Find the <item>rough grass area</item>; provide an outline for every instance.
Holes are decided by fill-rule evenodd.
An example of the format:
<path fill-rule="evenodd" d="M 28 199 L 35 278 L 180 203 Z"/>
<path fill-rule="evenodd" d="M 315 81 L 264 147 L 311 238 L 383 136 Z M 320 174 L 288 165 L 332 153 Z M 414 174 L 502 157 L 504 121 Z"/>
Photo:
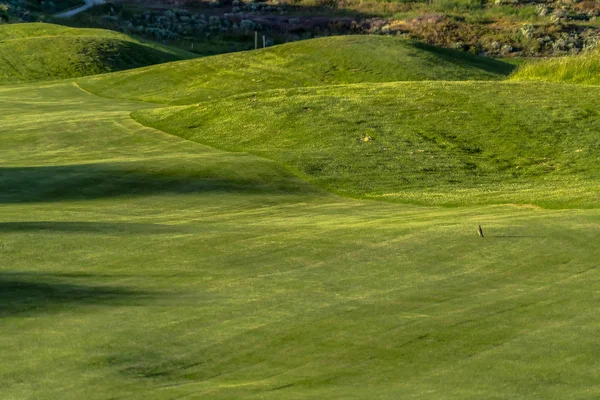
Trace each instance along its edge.
<path fill-rule="evenodd" d="M 0 84 L 60 79 L 78 77 L 122 70 L 194 57 L 191 54 L 157 45 L 152 45 L 136 41 L 128 36 L 105 30 L 66 28 L 55 24 L 14 24 L 0 26 Z"/>
<path fill-rule="evenodd" d="M 600 50 L 591 52 L 577 56 L 565 57 L 528 62 L 520 67 L 511 77 L 511 80 L 524 81 L 560 82 L 593 85 L 600 85 Z"/>
<path fill-rule="evenodd" d="M 473 83 L 408 82 L 275 91 L 244 95 L 184 108 L 147 110 L 133 114 L 136 120 L 184 138 L 230 151 L 243 151 L 276 160 L 318 185 L 344 195 L 428 204 L 459 205 L 505 203 L 526 203 L 552 207 L 596 207 L 600 198 L 597 178 L 600 172 L 600 118 L 600 99 L 595 88 L 573 86 L 485 82 Z"/>
<path fill-rule="evenodd" d="M 127 115 L 147 105 L 102 99 L 87 94 L 71 84 L 0 88 L 0 355 L 0 397 L 8 399 L 42 398 L 46 400 L 155 399 L 189 398 L 194 399 L 367 399 L 596 398 L 599 366 L 596 352 L 600 323 L 598 311 L 600 214 L 598 210 L 542 210 L 529 207 L 501 206 L 438 208 L 344 199 L 321 192 L 274 163 L 248 154 L 223 152 L 139 125 Z M 317 122 L 325 115 L 319 104 L 340 107 L 333 88 L 329 99 L 318 104 L 315 92 L 298 93 L 297 103 L 279 104 L 284 115 L 305 96 Z M 382 99 L 408 101 L 396 87 L 380 87 Z M 259 121 L 238 134 L 240 142 L 262 129 Z M 260 95 L 255 104 L 260 109 L 279 95 Z M 370 133 L 376 146 L 386 135 Z M 481 224 L 487 237 L 478 238 L 475 228 Z M 475 95 L 455 90 L 457 99 Z M 439 85 L 440 102 L 445 98 L 445 85 Z M 364 124 L 371 124 L 383 119 L 377 114 Z M 365 101 L 373 101 L 374 92 L 365 92 Z M 521 193 L 513 192 L 513 202 L 522 200 Z M 311 137 L 317 151 L 322 139 Z M 250 115 L 240 101 L 241 115 Z"/>
<path fill-rule="evenodd" d="M 398 38 L 375 36 L 345 36 L 324 38 L 293 43 L 255 51 L 221 55 L 115 74 L 108 77 L 86 79 L 79 82 L 81 86 L 92 92 L 106 97 L 133 99 L 158 103 L 187 104 L 243 93 L 269 89 L 349 83 L 430 80 L 501 80 L 513 70 L 513 65 L 487 58 L 473 56 L 463 52 L 439 48 Z"/>

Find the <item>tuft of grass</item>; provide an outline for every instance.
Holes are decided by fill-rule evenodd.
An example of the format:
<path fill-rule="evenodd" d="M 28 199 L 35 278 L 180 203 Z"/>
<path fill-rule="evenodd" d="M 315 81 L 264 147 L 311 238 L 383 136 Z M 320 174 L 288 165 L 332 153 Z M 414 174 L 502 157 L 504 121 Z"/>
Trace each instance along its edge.
<path fill-rule="evenodd" d="M 592 85 L 600 85 L 600 50 L 595 50 L 581 55 L 573 56 L 568 56 L 559 58 L 531 61 L 519 67 L 511 77 L 511 80 L 520 81 L 562 82 L 568 83 Z"/>
<path fill-rule="evenodd" d="M 344 36 L 309 40 L 253 51 L 209 57 L 134 70 L 97 78 L 91 77 L 78 82 L 87 90 L 105 97 L 140 100 L 158 103 L 185 104 L 221 98 L 242 93 L 269 89 L 367 82 L 411 81 L 434 80 L 502 80 L 515 68 L 509 64 L 452 50 L 440 48 L 400 38 L 375 36 Z"/>
<path fill-rule="evenodd" d="M 0 25 L 0 84 L 60 79 L 78 77 L 122 70 L 194 57 L 192 54 L 162 46 L 137 41 L 125 35 L 106 30 L 70 28 L 44 23 L 29 23 L 27 24 Z"/>

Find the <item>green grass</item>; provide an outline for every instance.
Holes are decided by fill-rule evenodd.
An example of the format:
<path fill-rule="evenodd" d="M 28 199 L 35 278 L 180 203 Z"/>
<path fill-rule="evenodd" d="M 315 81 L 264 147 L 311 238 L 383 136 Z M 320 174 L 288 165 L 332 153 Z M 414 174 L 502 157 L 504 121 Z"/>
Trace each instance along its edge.
<path fill-rule="evenodd" d="M 565 82 L 570 83 L 592 85 L 600 85 L 600 51 L 593 51 L 582 55 L 532 61 L 525 64 L 518 69 L 511 77 L 512 80 L 519 81 Z"/>
<path fill-rule="evenodd" d="M 269 89 L 349 83 L 430 80 L 502 80 L 514 67 L 509 64 L 482 57 L 476 57 L 462 52 L 439 48 L 394 37 L 366 36 L 345 36 L 324 38 L 293 43 L 255 51 L 221 55 L 114 74 L 106 77 L 92 77 L 78 82 L 82 87 L 103 97 L 132 99 L 160 103 L 186 104 L 220 98 L 236 94 Z"/>
<path fill-rule="evenodd" d="M 127 113 L 147 106 L 92 97 L 69 83 L 0 89 L 0 177 L 1 291 L 0 375 L 2 398 L 81 399 L 186 397 L 209 399 L 252 398 L 449 398 L 595 398 L 598 364 L 594 349 L 600 328 L 597 309 L 599 210 L 548 210 L 511 206 L 483 206 L 453 209 L 348 200 L 324 193 L 291 175 L 275 163 L 243 153 L 226 153 L 140 126 Z M 481 239 L 475 235 L 476 224 L 482 224 L 488 237 Z"/>
<path fill-rule="evenodd" d="M 0 41 L 45 37 L 65 36 L 70 37 L 76 36 L 91 37 L 109 37 L 121 39 L 127 37 L 117 32 L 107 30 L 78 28 L 73 28 L 47 23 L 21 23 L 17 24 L 4 25 L 0 27 Z"/>
<path fill-rule="evenodd" d="M 597 101 L 590 86 L 492 82 L 413 82 L 280 90 L 238 96 L 189 107 L 159 109 L 153 104 L 96 97 L 71 81 L 0 86 L 0 398 L 57 400 L 152 399 L 580 399 L 597 398 L 600 363 L 597 357 L 600 239 L 600 211 L 591 201 L 597 180 Z M 302 156 L 326 166 L 369 166 L 375 173 L 354 177 L 340 167 L 336 185 L 363 197 L 356 186 L 377 187 L 392 176 L 377 164 L 402 165 L 414 180 L 407 188 L 415 195 L 439 184 L 438 193 L 463 200 L 468 207 L 423 206 L 341 197 L 321 189 L 330 184 L 299 168 L 288 168 Z M 456 190 L 472 191 L 477 178 L 505 191 L 491 194 L 493 201 L 457 195 Z M 481 176 L 453 170 L 422 172 L 418 167 L 440 167 L 475 159 Z M 523 168 L 522 174 L 496 169 L 491 155 Z M 528 206 L 546 192 L 548 204 L 570 208 L 552 209 Z M 194 140 L 146 127 L 131 118 L 139 119 Z M 444 186 L 442 174 L 462 176 L 466 180 Z M 123 82 L 123 97 L 139 98 L 141 92 L 133 90 Z M 115 91 L 115 75 L 105 75 L 108 89 Z M 165 102 L 179 102 L 156 84 Z M 478 238 L 475 228 L 481 224 L 487 237 Z M 234 152 L 224 151 L 194 141 L 196 139 Z M 522 192 L 528 179 L 533 196 Z M 516 182 L 512 191 L 503 186 L 504 181 Z M 415 158 L 406 156 L 410 139 Z M 552 170 L 538 162 L 543 154 Z M 375 140 L 358 142 L 366 133 Z"/>
<path fill-rule="evenodd" d="M 600 148 L 598 111 L 600 100 L 594 88 L 573 86 L 482 82 L 406 82 L 273 91 L 239 96 L 194 106 L 136 112 L 134 118 L 143 123 L 187 139 L 230 151 L 244 151 L 278 161 L 312 182 L 329 190 L 352 197 L 365 197 L 423 204 L 456 205 L 507 203 L 539 204 L 545 207 L 596 207 L 599 200 Z"/>
<path fill-rule="evenodd" d="M 12 84 L 20 82 L 52 80 L 78 77 L 116 71 L 193 57 L 192 54 L 158 45 L 139 42 L 125 35 L 106 30 L 69 28 L 51 24 L 29 23 L 27 24 L 12 24 L 0 26 L 0 84 Z"/>

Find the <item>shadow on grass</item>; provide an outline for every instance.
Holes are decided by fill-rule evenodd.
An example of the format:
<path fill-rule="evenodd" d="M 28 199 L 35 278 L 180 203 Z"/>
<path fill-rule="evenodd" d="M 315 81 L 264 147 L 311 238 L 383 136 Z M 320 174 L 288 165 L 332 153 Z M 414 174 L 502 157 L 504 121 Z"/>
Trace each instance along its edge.
<path fill-rule="evenodd" d="M 511 64 L 490 58 L 480 56 L 476 56 L 466 52 L 457 50 L 439 47 L 416 41 L 411 42 L 413 48 L 427 52 L 442 60 L 451 62 L 462 65 L 478 68 L 487 72 L 498 73 L 507 76 L 517 67 Z"/>
<path fill-rule="evenodd" d="M 56 276 L 37 276 L 29 274 L 0 273 L 0 318 L 18 315 L 23 316 L 41 313 L 53 312 L 72 309 L 76 307 L 88 305 L 115 306 L 134 305 L 142 300 L 151 297 L 151 293 L 132 290 L 126 288 L 75 283 Z"/>
<path fill-rule="evenodd" d="M 69 200 L 80 200 L 124 196 L 134 196 L 158 194 L 179 194 L 217 192 L 234 192 L 246 194 L 293 194 L 306 193 L 308 186 L 302 184 L 293 176 L 277 169 L 262 168 L 255 173 L 246 170 L 255 165 L 240 165 L 239 170 L 234 170 L 231 165 L 215 166 L 193 165 L 193 169 L 188 166 L 169 165 L 154 167 L 146 163 L 135 163 L 86 164 L 62 166 L 19 167 L 0 168 L 0 204 L 13 203 L 46 202 Z"/>
<path fill-rule="evenodd" d="M 28 221 L 26 222 L 0 222 L 0 233 L 25 232 L 41 232 L 45 231 L 69 233 L 95 233 L 118 234 L 147 234 L 178 233 L 185 232 L 188 228 L 179 226 L 143 223 L 114 223 L 92 222 L 75 222 L 53 221 Z"/>

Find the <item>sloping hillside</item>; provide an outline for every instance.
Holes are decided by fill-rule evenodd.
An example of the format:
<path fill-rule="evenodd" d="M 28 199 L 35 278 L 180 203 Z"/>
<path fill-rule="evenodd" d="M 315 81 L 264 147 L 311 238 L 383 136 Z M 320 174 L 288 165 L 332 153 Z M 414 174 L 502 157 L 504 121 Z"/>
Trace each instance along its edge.
<path fill-rule="evenodd" d="M 560 82 L 595 85 L 600 85 L 600 51 L 594 51 L 582 55 L 534 61 L 528 63 L 519 68 L 511 78 L 514 80 L 524 80 L 554 82 Z"/>
<path fill-rule="evenodd" d="M 96 79 L 92 78 L 81 81 L 80 85 L 90 91 L 107 97 L 134 99 L 159 103 L 184 104 L 220 98 L 236 94 L 269 89 L 367 82 L 442 80 L 501 80 L 512 70 L 513 66 L 487 58 L 478 57 L 462 52 L 439 48 L 394 37 L 368 36 L 345 36 L 324 38 L 293 43 L 255 51 L 221 55 L 177 63 L 173 63 L 130 71 Z"/>
<path fill-rule="evenodd" d="M 600 98 L 594 88 L 553 84 L 549 85 L 496 82 L 406 82 L 273 91 L 239 96 L 185 108 L 147 110 L 133 114 L 138 121 L 187 139 L 230 151 L 243 151 L 279 161 L 309 180 L 331 191 L 354 197 L 366 197 L 426 204 L 455 205 L 502 203 L 528 203 L 551 207 L 589 207 L 597 205 L 600 144 L 598 137 Z"/>
<path fill-rule="evenodd" d="M 171 49 L 167 47 L 139 42 L 126 35 L 106 30 L 69 28 L 51 24 L 35 23 L 15 24 L 0 26 L 0 84 L 70 78 L 122 70 L 193 57 L 191 53 Z"/>

